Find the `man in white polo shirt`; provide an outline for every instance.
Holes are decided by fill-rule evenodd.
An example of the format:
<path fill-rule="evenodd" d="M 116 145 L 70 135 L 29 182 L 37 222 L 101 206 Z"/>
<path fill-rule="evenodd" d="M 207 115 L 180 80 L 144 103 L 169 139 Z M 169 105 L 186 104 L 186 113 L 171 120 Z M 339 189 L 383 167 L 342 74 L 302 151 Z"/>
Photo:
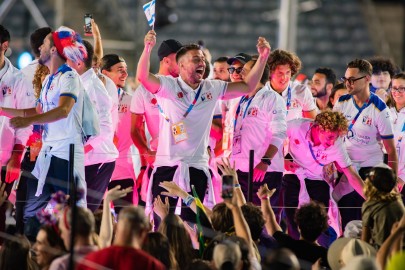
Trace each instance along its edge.
<path fill-rule="evenodd" d="M 75 62 L 67 59 L 67 63 L 78 72 L 83 83 L 83 85 L 93 104 L 96 109 L 99 120 L 100 132 L 98 135 L 89 137 L 84 146 L 85 156 L 85 178 L 87 185 L 87 200 L 88 208 L 93 212 L 98 209 L 100 205 L 105 192 L 106 191 L 115 167 L 115 161 L 118 156 L 118 151 L 113 142 L 114 133 L 115 131 L 112 122 L 111 107 L 112 109 L 112 100 L 102 82 L 97 75 L 92 67 L 92 62 L 94 51 L 93 46 L 87 41 L 82 41 L 87 51 L 87 56 L 83 61 L 79 60 Z"/>
<path fill-rule="evenodd" d="M 137 178 L 136 183 L 138 188 L 141 187 L 140 194 L 141 200 L 145 202 L 148 182 L 152 170 L 158 143 L 159 133 L 159 105 L 155 96 L 140 85 L 135 91 L 132 97 L 131 106 L 131 137 L 141 156 L 141 165 L 140 172 Z M 176 59 L 176 52 L 183 46 L 176 40 L 170 39 L 162 42 L 158 49 L 158 56 L 160 60 L 159 70 L 156 75 L 163 76 L 170 76 L 176 79 L 179 75 L 179 71 Z M 150 140 L 148 144 L 145 133 L 145 123 L 150 135 Z M 146 170 L 148 175 L 144 175 Z"/>
<path fill-rule="evenodd" d="M 355 170 L 343 144 L 343 136 L 347 131 L 347 123 L 343 114 L 336 112 L 326 111 L 317 115 L 315 120 L 302 118 L 288 121 L 287 134 L 289 141 L 289 152 L 293 160 L 286 160 L 286 169 L 294 173 L 284 175 L 284 197 L 285 211 L 287 219 L 289 235 L 298 240 L 299 234 L 294 218 L 296 209 L 299 203 L 299 198 L 302 193 L 306 193 L 310 199 L 323 203 L 325 207 L 329 207 L 330 191 L 330 186 L 335 185 L 326 181 L 332 181 L 335 173 L 332 163 L 337 163 L 347 177 L 351 185 L 356 189 L 358 193 L 362 194 L 362 180 Z"/>
<path fill-rule="evenodd" d="M 370 169 L 378 164 L 383 162 L 383 152 L 379 143 L 381 140 L 388 155 L 388 164 L 397 174 L 398 163 L 396 149 L 394 143 L 393 129 L 391 115 L 387 106 L 379 97 L 371 93 L 369 88 L 372 72 L 372 66 L 368 61 L 361 59 L 356 59 L 348 63 L 345 75 L 342 79 L 346 85 L 349 94 L 342 96 L 334 106 L 334 110 L 343 113 L 349 123 L 348 132 L 345 141 L 345 145 L 347 149 L 349 156 L 358 170 L 361 177 L 365 179 Z M 338 203 L 342 217 L 342 226 L 351 220 L 361 220 L 361 206 L 364 200 L 354 191 L 342 197 Z"/>
<path fill-rule="evenodd" d="M 278 149 L 282 148 L 283 142 L 286 137 L 286 107 L 281 96 L 274 91 L 271 91 L 266 84 L 269 74 L 269 67 L 266 65 L 261 81 L 251 93 L 238 99 L 234 116 L 234 128 L 232 154 L 232 158 L 236 163 L 237 172 L 240 185 L 245 197 L 247 197 L 248 191 L 249 157 L 250 150 L 255 150 L 254 155 L 253 188 L 252 194 L 256 194 L 260 186 L 266 183 L 270 189 L 276 188 L 276 192 L 272 197 L 272 205 L 279 206 L 278 200 L 281 188 L 282 177 L 284 169 L 284 157 Z M 240 74 L 242 81 L 250 73 L 251 69 L 255 64 L 257 58 L 254 57 L 244 65 Z M 252 202 L 257 205 L 260 205 L 260 198 L 253 196 Z M 278 208 L 276 213 L 279 213 Z"/>
<path fill-rule="evenodd" d="M 301 67 L 301 60 L 294 54 L 284 50 L 278 49 L 271 52 L 269 57 L 270 79 L 267 83 L 269 88 L 275 91 L 281 95 L 285 101 L 287 109 L 287 121 L 299 118 L 309 118 L 314 119 L 317 113 L 317 109 L 310 89 L 306 86 L 297 82 L 292 82 L 291 77 L 298 73 Z"/>
<path fill-rule="evenodd" d="M 26 143 L 32 131 L 32 126 L 22 129 L 15 129 L 10 126 L 10 122 L 5 111 L 2 110 L 1 107 L 9 107 L 17 109 L 30 108 L 35 105 L 35 99 L 32 85 L 26 80 L 21 72 L 17 68 L 16 69 L 5 55 L 6 51 L 9 49 L 10 35 L 9 31 L 0 24 L 0 114 L 0 162 L 1 168 L 0 183 L 6 183 L 5 191 L 7 192 L 7 197 L 10 195 L 14 181 L 19 178 L 22 160 Z M 3 204 L 0 208 L 0 232 L 5 232 L 5 227 L 7 204 Z M 3 239 L 0 239 L 1 244 Z"/>
<path fill-rule="evenodd" d="M 156 42 L 156 33 L 151 29 L 144 38 L 145 47 L 138 64 L 137 75 L 138 79 L 148 91 L 155 94 L 158 102 L 169 121 L 160 118 L 160 132 L 158 148 L 156 156 L 154 173 L 151 186 L 153 198 L 165 190 L 158 185 L 163 181 L 172 180 L 189 193 L 193 184 L 199 197 L 203 202 L 208 183 L 209 188 L 209 196 L 213 197 L 212 190 L 211 176 L 208 167 L 208 154 L 207 150 L 210 128 L 216 103 L 221 98 L 234 98 L 253 91 L 261 77 L 270 51 L 269 43 L 263 38 L 259 38 L 257 46 L 260 55 L 256 64 L 244 82 L 231 83 L 215 80 L 202 80 L 205 69 L 205 56 L 198 45 L 191 45 L 185 46 L 176 54 L 176 60 L 179 66 L 180 74 L 179 78 L 157 77 L 149 72 L 151 50 Z M 175 205 L 175 200 L 171 199 L 171 205 Z"/>

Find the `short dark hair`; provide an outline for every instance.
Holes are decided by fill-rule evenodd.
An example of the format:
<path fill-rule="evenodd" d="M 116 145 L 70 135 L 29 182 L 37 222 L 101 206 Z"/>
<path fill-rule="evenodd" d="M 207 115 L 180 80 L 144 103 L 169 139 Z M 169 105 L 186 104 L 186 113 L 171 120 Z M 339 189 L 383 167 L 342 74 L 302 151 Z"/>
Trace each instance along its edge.
<path fill-rule="evenodd" d="M 380 57 L 382 56 L 378 56 L 371 58 L 369 61 L 372 66 L 372 74 L 379 74 L 384 71 L 388 71 L 391 78 L 395 73 L 396 67 L 392 60 L 388 58 Z"/>
<path fill-rule="evenodd" d="M 291 52 L 285 50 L 277 49 L 272 52 L 271 53 L 268 60 L 268 64 L 270 69 L 270 74 L 272 74 L 275 70 L 277 66 L 282 65 L 289 65 L 291 70 L 291 75 L 293 76 L 298 73 L 301 68 L 301 61 L 298 56 Z"/>
<path fill-rule="evenodd" d="M 326 79 L 326 84 L 332 84 L 334 86 L 336 84 L 337 80 L 335 72 L 330 68 L 324 67 L 319 67 L 321 68 L 317 68 L 314 73 L 317 73 L 325 75 Z"/>
<path fill-rule="evenodd" d="M 222 57 L 218 57 L 214 62 L 214 63 L 218 62 L 219 63 L 227 62 L 227 61 L 229 58 L 225 56 L 220 56 Z"/>
<path fill-rule="evenodd" d="M 8 30 L 2 25 L 0 25 L 0 44 L 1 44 L 7 41 L 10 41 L 10 34 Z"/>
<path fill-rule="evenodd" d="M 373 69 L 371 63 L 364 59 L 355 59 L 347 64 L 347 68 L 358 68 L 360 73 L 362 73 L 370 76 L 372 75 L 372 71 Z"/>
<path fill-rule="evenodd" d="M 94 49 L 92 45 L 89 41 L 85 40 L 82 40 L 82 42 L 85 47 L 87 51 L 87 57 L 84 61 L 85 67 L 87 68 L 91 68 L 92 66 L 92 62 L 94 54 Z"/>
<path fill-rule="evenodd" d="M 86 208 L 78 207 L 77 208 L 77 216 L 75 220 L 75 225 L 76 229 L 75 233 L 80 236 L 85 237 L 91 236 L 95 231 L 95 219 L 93 213 Z M 71 214 L 72 216 L 71 207 L 64 209 L 64 213 L 63 222 L 67 222 L 68 223 L 64 226 L 68 225 L 70 229 L 72 225 Z"/>
<path fill-rule="evenodd" d="M 339 83 L 335 85 L 332 89 L 327 106 L 332 109 L 333 108 L 332 101 L 331 103 L 330 99 L 334 99 L 335 95 L 337 91 L 342 89 L 346 89 L 346 87 L 344 83 Z"/>
<path fill-rule="evenodd" d="M 179 62 L 179 59 L 183 56 L 189 51 L 194 50 L 198 50 L 202 51 L 200 45 L 196 44 L 187 44 L 189 45 L 184 45 L 176 54 L 176 62 Z"/>
<path fill-rule="evenodd" d="M 312 201 L 303 205 L 296 211 L 295 218 L 298 228 L 300 229 L 301 235 L 305 240 L 312 242 L 316 240 L 321 234 L 323 232 L 328 228 L 328 216 L 324 207 L 323 204 Z"/>
<path fill-rule="evenodd" d="M 222 233 L 233 232 L 234 230 L 234 225 L 233 218 L 231 210 L 227 207 L 225 203 L 222 202 L 215 205 L 212 210 L 212 214 L 211 219 L 212 225 L 215 231 L 224 232 Z"/>
<path fill-rule="evenodd" d="M 405 72 L 401 72 L 401 73 L 396 74 L 392 76 L 392 79 L 401 79 L 405 80 Z"/>
<path fill-rule="evenodd" d="M 116 54 L 106 54 L 108 55 L 104 55 L 101 60 L 100 70 L 102 71 L 104 70 L 111 71 L 111 67 L 118 63 L 125 62 L 125 61 L 123 58 Z"/>
<path fill-rule="evenodd" d="M 39 57 L 40 55 L 39 47 L 42 45 L 45 38 L 48 34 L 52 32 L 52 29 L 49 27 L 43 27 L 35 30 L 30 36 L 30 45 L 33 52 L 36 57 Z"/>
<path fill-rule="evenodd" d="M 205 62 L 206 66 L 204 71 L 203 78 L 204 79 L 208 78 L 209 75 L 211 70 L 210 64 L 208 60 L 206 59 L 208 58 L 205 58 Z"/>

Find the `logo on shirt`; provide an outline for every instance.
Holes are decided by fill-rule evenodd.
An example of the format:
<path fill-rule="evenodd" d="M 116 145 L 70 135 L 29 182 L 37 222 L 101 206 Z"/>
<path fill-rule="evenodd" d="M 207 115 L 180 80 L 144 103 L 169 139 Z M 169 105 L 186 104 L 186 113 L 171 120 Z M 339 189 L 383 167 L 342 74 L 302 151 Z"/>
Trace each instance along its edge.
<path fill-rule="evenodd" d="M 2 89 L 3 96 L 10 95 L 12 94 L 12 91 L 10 87 L 8 86 L 4 86 Z"/>
<path fill-rule="evenodd" d="M 363 119 L 362 123 L 366 125 L 371 126 L 372 124 L 372 118 L 368 116 L 364 116 Z"/>
<path fill-rule="evenodd" d="M 211 92 L 207 92 L 205 93 L 201 96 L 201 100 L 204 101 L 202 102 L 212 100 L 212 96 Z"/>
<path fill-rule="evenodd" d="M 128 105 L 126 104 L 119 104 L 118 108 L 118 112 L 120 113 L 124 113 L 128 112 Z"/>
<path fill-rule="evenodd" d="M 300 141 L 297 139 L 295 139 L 294 142 L 297 146 L 298 145 L 300 144 Z"/>
<path fill-rule="evenodd" d="M 249 108 L 248 112 L 248 116 L 257 116 L 258 112 L 258 108 L 254 107 L 253 108 Z"/>
<path fill-rule="evenodd" d="M 327 154 L 324 152 L 320 150 L 318 150 L 316 156 L 316 158 L 322 160 L 326 160 L 327 158 Z"/>
<path fill-rule="evenodd" d="M 182 92 L 178 92 L 177 95 L 178 98 L 180 99 L 184 97 L 184 96 Z"/>
<path fill-rule="evenodd" d="M 298 108 L 299 106 L 299 104 L 297 100 L 295 99 L 293 99 L 291 103 L 291 107 L 294 108 Z"/>

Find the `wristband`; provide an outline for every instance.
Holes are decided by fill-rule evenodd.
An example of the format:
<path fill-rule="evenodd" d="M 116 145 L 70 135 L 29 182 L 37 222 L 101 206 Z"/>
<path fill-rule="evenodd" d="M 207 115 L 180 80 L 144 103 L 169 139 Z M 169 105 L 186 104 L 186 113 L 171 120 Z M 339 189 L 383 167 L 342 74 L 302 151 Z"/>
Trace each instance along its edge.
<path fill-rule="evenodd" d="M 241 186 L 239 183 L 238 184 L 234 184 L 234 188 L 240 188 Z"/>
<path fill-rule="evenodd" d="M 146 170 L 147 168 L 147 166 L 141 166 L 140 170 Z"/>
<path fill-rule="evenodd" d="M 269 196 L 265 195 L 266 196 L 262 196 L 261 199 L 262 200 L 268 200 L 269 198 Z"/>
<path fill-rule="evenodd" d="M 183 200 L 184 204 L 189 207 L 195 199 L 193 196 L 189 195 L 184 199 Z"/>

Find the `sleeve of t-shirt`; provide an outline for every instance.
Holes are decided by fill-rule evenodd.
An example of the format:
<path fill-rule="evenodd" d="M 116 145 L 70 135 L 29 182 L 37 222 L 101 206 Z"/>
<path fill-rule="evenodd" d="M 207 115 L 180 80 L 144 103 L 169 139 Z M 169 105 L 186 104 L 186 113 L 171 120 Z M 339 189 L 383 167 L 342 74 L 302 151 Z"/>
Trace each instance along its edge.
<path fill-rule="evenodd" d="M 391 114 L 387 106 L 386 108 L 379 113 L 377 119 L 377 128 L 380 135 L 382 139 L 392 139 L 394 138 L 393 133 L 393 127 L 392 123 Z"/>
<path fill-rule="evenodd" d="M 352 165 L 352 162 L 344 146 L 342 138 L 338 138 L 335 143 L 336 151 L 337 151 L 336 153 L 335 160 L 341 168 L 346 168 Z"/>
<path fill-rule="evenodd" d="M 131 113 L 138 114 L 144 114 L 145 112 L 145 107 L 143 95 L 142 91 L 143 86 L 141 85 L 137 87 L 137 88 L 133 94 L 132 96 L 130 109 Z"/>
<path fill-rule="evenodd" d="M 203 83 L 210 83 L 212 88 L 214 89 L 214 94 L 215 92 L 217 96 L 215 97 L 217 101 L 217 99 L 221 99 L 223 98 L 225 94 L 227 89 L 228 83 L 220 80 L 207 80 Z"/>
<path fill-rule="evenodd" d="M 217 101 L 216 105 L 215 106 L 213 119 L 220 119 L 222 118 L 222 114 L 220 101 Z"/>
<path fill-rule="evenodd" d="M 76 103 L 80 91 L 84 89 L 80 81 L 78 74 L 72 71 L 68 71 L 63 74 L 62 74 L 59 82 L 60 92 L 60 96 L 67 96 L 72 97 L 75 101 Z"/>
<path fill-rule="evenodd" d="M 156 97 L 167 98 L 172 98 L 175 94 L 177 88 L 176 85 L 178 83 L 176 79 L 172 77 L 168 76 L 158 76 L 158 77 L 160 81 L 160 87 L 156 93 L 155 94 Z"/>
<path fill-rule="evenodd" d="M 305 87 L 304 90 L 302 103 L 303 111 L 309 111 L 316 110 L 317 108 L 314 99 L 310 90 L 308 87 Z"/>
<path fill-rule="evenodd" d="M 337 100 L 332 110 L 338 112 L 342 112 L 342 103 L 338 101 Z"/>

